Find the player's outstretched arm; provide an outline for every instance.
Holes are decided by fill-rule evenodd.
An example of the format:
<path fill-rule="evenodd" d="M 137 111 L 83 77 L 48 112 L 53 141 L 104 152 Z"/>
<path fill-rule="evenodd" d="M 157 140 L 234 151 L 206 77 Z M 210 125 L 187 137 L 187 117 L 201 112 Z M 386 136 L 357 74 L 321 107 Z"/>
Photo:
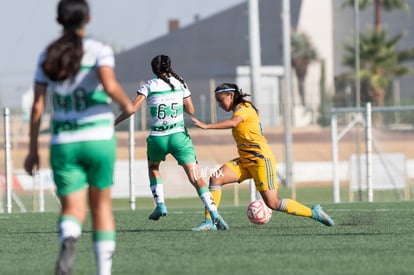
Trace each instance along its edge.
<path fill-rule="evenodd" d="M 133 105 L 132 111 L 124 111 L 116 118 L 115 122 L 115 126 L 116 126 L 123 121 L 129 117 L 137 111 L 146 98 L 145 96 L 141 94 L 137 94 L 137 95 L 132 101 L 132 107 Z"/>
<path fill-rule="evenodd" d="M 196 118 L 192 117 L 192 120 L 195 125 L 196 126 L 202 129 L 230 129 L 235 127 L 244 120 L 239 116 L 234 116 L 230 119 L 226 120 L 220 122 L 207 124 L 200 121 Z"/>

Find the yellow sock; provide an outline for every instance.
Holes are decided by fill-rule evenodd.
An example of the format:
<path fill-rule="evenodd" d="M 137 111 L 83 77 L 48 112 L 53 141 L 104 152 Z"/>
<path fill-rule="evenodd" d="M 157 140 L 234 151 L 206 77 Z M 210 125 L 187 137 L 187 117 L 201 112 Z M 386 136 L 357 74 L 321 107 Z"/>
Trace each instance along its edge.
<path fill-rule="evenodd" d="M 281 199 L 281 202 L 278 211 L 284 212 L 288 214 L 299 216 L 308 217 L 312 217 L 312 209 L 298 202 L 291 199 Z"/>
<path fill-rule="evenodd" d="M 219 206 L 221 200 L 222 194 L 222 190 L 221 185 L 210 185 L 210 192 L 216 205 L 216 206 L 218 210 Z M 205 208 L 205 215 L 206 219 L 211 219 L 211 216 L 209 212 Z"/>

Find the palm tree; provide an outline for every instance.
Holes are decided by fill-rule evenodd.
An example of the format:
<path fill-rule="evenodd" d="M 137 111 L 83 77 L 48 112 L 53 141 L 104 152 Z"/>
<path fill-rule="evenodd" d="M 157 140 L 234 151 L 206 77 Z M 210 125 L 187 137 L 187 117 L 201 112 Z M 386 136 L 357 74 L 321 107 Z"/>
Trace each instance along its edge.
<path fill-rule="evenodd" d="M 404 51 L 397 51 L 397 46 L 399 42 L 403 37 L 403 34 L 399 34 L 389 39 L 388 39 L 385 31 L 378 32 L 374 31 L 370 31 L 367 33 L 360 36 L 360 45 L 359 49 L 360 55 L 360 78 L 368 87 L 368 95 L 365 95 L 368 99 L 374 103 L 374 106 L 384 106 L 385 96 L 385 92 L 390 85 L 393 78 L 397 76 L 401 76 L 411 72 L 410 68 L 401 64 L 401 62 L 410 58 L 414 55 L 412 50 Z M 345 45 L 346 54 L 343 58 L 343 63 L 351 68 L 355 68 L 355 49 L 353 45 Z"/>
<path fill-rule="evenodd" d="M 382 31 L 382 9 L 386 10 L 387 11 L 391 11 L 395 9 L 400 9 L 404 10 L 408 12 L 409 11 L 409 7 L 405 1 L 405 0 L 356 0 L 360 2 L 358 2 L 359 9 L 363 10 L 364 9 L 371 5 L 373 1 L 374 1 L 374 27 L 376 32 L 378 33 Z M 342 6 L 345 7 L 353 7 L 354 3 L 355 0 L 345 0 Z"/>
<path fill-rule="evenodd" d="M 309 38 L 306 34 L 296 32 L 292 32 L 291 38 L 292 54 L 292 66 L 294 69 L 297 77 L 298 83 L 298 88 L 301 101 L 302 105 L 306 108 L 305 95 L 306 93 L 304 84 L 307 73 L 308 65 L 313 61 L 317 60 L 318 56 L 316 50 L 312 45 Z"/>
<path fill-rule="evenodd" d="M 397 52 L 397 45 L 404 35 L 399 34 L 388 40 L 386 32 L 382 28 L 382 9 L 389 11 L 396 9 L 401 9 L 409 11 L 409 7 L 404 0 L 346 0 L 342 3 L 344 7 L 354 6 L 354 1 L 358 1 L 359 8 L 364 9 L 374 2 L 374 31 L 369 31 L 365 34 L 362 34 L 360 38 L 360 78 L 368 87 L 368 95 L 364 94 L 368 99 L 372 100 L 375 106 L 383 106 L 384 104 L 386 91 L 393 77 L 410 73 L 410 69 L 400 63 L 413 57 L 411 50 Z M 343 58 L 344 64 L 354 68 L 355 51 L 351 45 L 346 45 L 345 48 L 347 56 Z M 360 96 L 364 96 L 362 92 Z"/>

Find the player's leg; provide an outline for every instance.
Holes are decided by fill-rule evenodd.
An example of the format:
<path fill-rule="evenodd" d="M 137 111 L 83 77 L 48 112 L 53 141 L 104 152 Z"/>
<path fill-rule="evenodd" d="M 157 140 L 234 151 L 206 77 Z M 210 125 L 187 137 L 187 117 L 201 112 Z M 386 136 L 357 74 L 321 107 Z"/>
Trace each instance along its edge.
<path fill-rule="evenodd" d="M 187 175 L 188 179 L 195 188 L 197 193 L 204 205 L 206 210 L 212 218 L 211 219 L 211 230 L 219 229 L 220 230 L 226 230 L 229 228 L 227 224 L 218 212 L 215 203 L 207 185 L 205 181 L 201 178 L 199 169 L 198 165 L 194 162 L 190 163 L 186 163 L 182 164 L 182 166 Z"/>
<path fill-rule="evenodd" d="M 238 182 L 240 178 L 240 171 L 238 165 L 238 163 L 235 159 L 224 164 L 215 172 L 211 175 L 210 180 L 209 189 L 217 208 L 219 207 L 221 200 L 222 190 L 222 186 L 226 184 L 231 183 Z M 198 226 L 193 228 L 194 231 L 204 231 L 215 230 L 213 220 L 211 215 L 207 208 L 205 208 L 205 218 Z"/>
<path fill-rule="evenodd" d="M 180 133 L 176 133 L 170 136 L 168 149 L 176 160 L 177 160 L 178 164 L 182 166 L 190 182 L 195 188 L 199 196 L 205 207 L 212 217 L 212 223 L 220 230 L 225 230 L 229 228 L 227 224 L 218 212 L 213 199 L 206 183 L 201 177 L 193 144 L 187 132 L 182 132 Z"/>
<path fill-rule="evenodd" d="M 311 208 L 296 201 L 291 199 L 284 198 L 280 198 L 278 195 L 277 189 L 272 190 L 260 191 L 261 196 L 268 206 L 268 207 L 272 209 L 280 212 L 284 212 L 288 214 L 297 216 L 308 217 L 318 221 L 327 226 L 333 226 L 334 222 L 332 218 L 327 214 L 322 209 L 320 205 L 315 205 L 311 207 Z"/>
<path fill-rule="evenodd" d="M 162 217 L 167 215 L 167 208 L 165 202 L 163 184 L 159 169 L 160 163 L 165 160 L 165 158 L 168 153 L 168 144 L 169 136 L 149 136 L 147 139 L 147 147 L 148 169 L 148 174 L 150 183 L 150 187 L 153 197 L 156 206 L 153 212 L 149 215 L 149 219 L 157 221 Z"/>
<path fill-rule="evenodd" d="M 259 191 L 263 199 L 269 208 L 278 211 L 293 215 L 307 217 L 312 217 L 312 212 L 310 208 L 292 199 L 280 198 L 278 194 L 278 189 L 274 189 L 270 190 Z"/>
<path fill-rule="evenodd" d="M 156 206 L 154 210 L 149 216 L 149 220 L 159 220 L 159 218 L 167 215 L 167 208 L 165 202 L 163 184 L 160 174 L 159 170 L 160 162 L 154 162 L 148 161 L 148 172 L 150 183 L 150 187 L 153 197 Z"/>
<path fill-rule="evenodd" d="M 240 167 L 237 163 L 237 160 L 234 160 L 227 162 L 220 167 L 217 171 L 212 174 L 209 180 L 209 188 L 218 209 L 220 204 L 222 195 L 222 186 L 226 184 L 239 182 L 241 175 Z M 207 212 L 206 214 L 206 218 L 210 218 Z"/>
<path fill-rule="evenodd" d="M 288 214 L 307 217 L 311 217 L 312 215 L 310 208 L 290 199 L 284 199 L 279 197 L 278 192 L 278 187 L 276 169 L 276 162 L 272 159 L 267 158 L 260 161 L 257 165 L 253 167 L 249 167 L 249 170 L 252 175 L 257 189 L 260 193 L 267 206 L 272 209 L 278 211 L 284 212 Z"/>
<path fill-rule="evenodd" d="M 97 274 L 102 275 L 111 274 L 113 256 L 116 246 L 116 236 L 114 216 L 112 210 L 111 189 L 113 182 L 113 174 L 116 155 L 116 141 L 114 139 L 106 141 L 97 141 L 84 143 L 84 149 L 89 153 L 83 156 L 83 160 L 87 174 L 87 180 L 89 183 L 89 201 L 92 218 L 92 233 L 93 245 L 96 262 Z"/>
<path fill-rule="evenodd" d="M 81 234 L 82 225 L 86 217 L 87 208 L 86 189 L 84 189 L 66 195 L 60 196 L 60 198 L 62 209 L 58 222 L 59 239 L 61 244 L 60 251 L 56 265 L 56 274 L 72 274 L 76 243 Z"/>
<path fill-rule="evenodd" d="M 320 207 L 310 208 L 292 199 L 280 198 L 278 194 L 278 188 L 275 159 L 265 159 L 256 166 L 248 168 L 253 177 L 257 189 L 260 193 L 263 199 L 269 208 L 292 215 L 312 218 L 319 221 L 324 224 L 330 226 L 334 224 L 332 219 L 322 211 Z"/>
<path fill-rule="evenodd" d="M 201 176 L 198 165 L 194 162 L 189 162 L 191 163 L 185 163 L 181 165 L 183 168 L 186 174 L 188 179 L 193 186 L 196 190 L 201 200 L 210 213 L 212 211 L 217 211 L 217 209 L 209 191 L 206 183 Z"/>
<path fill-rule="evenodd" d="M 103 189 L 99 189 L 95 187 L 90 187 L 89 193 L 89 197 L 93 226 L 93 232 L 92 236 L 93 240 L 93 245 L 96 262 L 97 274 L 102 275 L 107 274 L 111 274 L 112 266 L 112 260 L 116 245 L 116 236 L 115 223 L 112 208 L 111 195 L 110 188 Z"/>
<path fill-rule="evenodd" d="M 58 223 L 59 236 L 61 247 L 56 266 L 56 274 L 71 274 L 74 258 L 76 241 L 81 235 L 81 228 L 86 216 L 87 208 L 86 185 L 86 176 L 82 168 L 77 163 L 77 157 L 80 150 L 78 142 L 71 144 L 59 144 L 51 146 L 50 155 L 50 161 L 53 172 L 54 181 L 57 188 L 57 193 L 60 199 L 62 208 Z"/>

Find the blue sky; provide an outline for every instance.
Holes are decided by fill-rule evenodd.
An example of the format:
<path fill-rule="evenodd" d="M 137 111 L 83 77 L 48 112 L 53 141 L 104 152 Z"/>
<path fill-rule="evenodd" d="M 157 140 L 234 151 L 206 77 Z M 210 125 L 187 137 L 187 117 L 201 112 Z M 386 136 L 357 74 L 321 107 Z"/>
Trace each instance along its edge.
<path fill-rule="evenodd" d="M 91 7 L 91 21 L 87 29 L 89 35 L 113 45 L 116 50 L 128 49 L 166 34 L 168 30 L 168 19 L 179 19 L 181 28 L 192 23 L 197 14 L 201 20 L 225 9 L 246 1 L 247 0 L 211 0 L 207 1 L 191 0 L 88 0 Z M 39 52 L 52 40 L 59 36 L 61 28 L 55 21 L 57 0 L 13 0 L 11 1 L 1 1 L 0 6 L 0 106 L 4 107 L 9 104 L 16 104 L 19 100 L 20 95 L 31 87 L 36 62 Z"/>

